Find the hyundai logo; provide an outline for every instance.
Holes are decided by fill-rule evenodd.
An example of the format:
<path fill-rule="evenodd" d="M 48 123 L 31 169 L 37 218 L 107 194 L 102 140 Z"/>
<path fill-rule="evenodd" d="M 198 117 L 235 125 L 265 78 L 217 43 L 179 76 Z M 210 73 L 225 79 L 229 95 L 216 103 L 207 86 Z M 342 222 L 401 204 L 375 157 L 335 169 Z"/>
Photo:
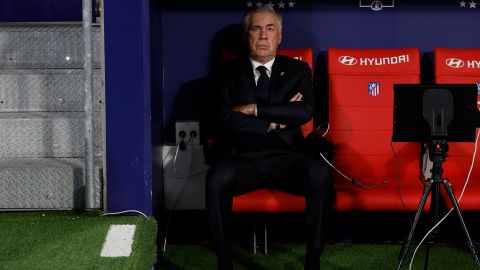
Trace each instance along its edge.
<path fill-rule="evenodd" d="M 342 57 L 338 57 L 340 58 L 338 59 L 341 64 L 351 66 L 357 64 L 357 59 L 351 56 L 340 56 Z"/>
<path fill-rule="evenodd" d="M 447 58 L 445 64 L 446 62 L 446 65 L 452 68 L 456 68 L 457 69 L 463 67 L 465 64 L 463 60 L 455 58 Z"/>

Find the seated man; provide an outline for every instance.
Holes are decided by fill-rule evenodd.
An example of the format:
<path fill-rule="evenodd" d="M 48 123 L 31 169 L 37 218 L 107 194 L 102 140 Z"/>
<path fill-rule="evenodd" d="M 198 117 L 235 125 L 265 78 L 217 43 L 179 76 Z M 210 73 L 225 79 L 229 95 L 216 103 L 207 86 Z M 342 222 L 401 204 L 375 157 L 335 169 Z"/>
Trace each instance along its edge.
<path fill-rule="evenodd" d="M 221 141 L 215 141 L 221 145 L 222 153 L 209 170 L 206 185 L 206 202 L 215 246 L 218 258 L 218 269 L 232 269 L 230 227 L 233 197 L 260 188 L 276 189 L 305 196 L 306 200 L 306 224 L 307 236 L 305 269 L 319 269 L 321 252 L 324 241 L 322 232 L 325 215 L 331 206 L 332 185 L 329 168 L 327 164 L 302 153 L 303 136 L 300 127 L 313 116 L 313 93 L 310 68 L 304 62 L 276 54 L 277 48 L 282 38 L 281 16 L 270 7 L 263 6 L 248 13 L 244 20 L 249 49 L 249 57 L 239 57 L 226 62 L 218 79 L 220 96 L 218 116 L 222 132 Z"/>

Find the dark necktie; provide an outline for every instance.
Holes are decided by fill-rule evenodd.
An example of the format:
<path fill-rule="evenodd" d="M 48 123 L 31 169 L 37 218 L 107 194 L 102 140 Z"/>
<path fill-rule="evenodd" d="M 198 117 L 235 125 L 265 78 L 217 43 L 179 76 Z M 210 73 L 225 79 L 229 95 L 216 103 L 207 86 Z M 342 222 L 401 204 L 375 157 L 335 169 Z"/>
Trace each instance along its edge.
<path fill-rule="evenodd" d="M 269 78 L 266 72 L 267 70 L 268 69 L 264 66 L 260 66 L 256 68 L 260 73 L 260 76 L 257 82 L 256 93 L 257 101 L 261 101 L 266 102 L 269 100 Z"/>

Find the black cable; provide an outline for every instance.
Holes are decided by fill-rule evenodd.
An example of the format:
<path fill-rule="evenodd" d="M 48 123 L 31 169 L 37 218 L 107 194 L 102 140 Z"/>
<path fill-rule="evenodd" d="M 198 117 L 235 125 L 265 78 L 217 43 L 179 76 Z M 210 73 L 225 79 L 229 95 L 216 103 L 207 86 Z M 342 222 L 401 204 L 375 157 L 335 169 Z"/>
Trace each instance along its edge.
<path fill-rule="evenodd" d="M 403 199 L 403 196 L 401 190 L 401 186 L 400 169 L 399 160 L 395 150 L 393 146 L 393 141 L 390 141 L 390 144 L 391 148 L 394 158 L 396 166 L 397 172 L 397 191 L 398 191 L 401 202 L 408 217 L 410 224 L 411 228 L 413 225 L 413 223 L 412 218 L 405 203 Z"/>

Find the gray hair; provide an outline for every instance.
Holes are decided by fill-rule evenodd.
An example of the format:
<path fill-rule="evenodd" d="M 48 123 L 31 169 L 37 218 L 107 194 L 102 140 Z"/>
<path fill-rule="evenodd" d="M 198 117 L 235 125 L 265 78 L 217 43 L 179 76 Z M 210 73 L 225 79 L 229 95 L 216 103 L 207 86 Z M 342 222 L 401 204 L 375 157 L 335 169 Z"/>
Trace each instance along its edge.
<path fill-rule="evenodd" d="M 273 14 L 276 18 L 279 25 L 279 31 L 281 34 L 282 30 L 282 18 L 281 14 L 280 14 L 274 10 L 272 6 L 268 5 L 264 5 L 250 11 L 245 15 L 244 20 L 244 29 L 245 33 L 249 31 L 251 17 L 255 14 L 262 13 L 269 13 Z"/>

